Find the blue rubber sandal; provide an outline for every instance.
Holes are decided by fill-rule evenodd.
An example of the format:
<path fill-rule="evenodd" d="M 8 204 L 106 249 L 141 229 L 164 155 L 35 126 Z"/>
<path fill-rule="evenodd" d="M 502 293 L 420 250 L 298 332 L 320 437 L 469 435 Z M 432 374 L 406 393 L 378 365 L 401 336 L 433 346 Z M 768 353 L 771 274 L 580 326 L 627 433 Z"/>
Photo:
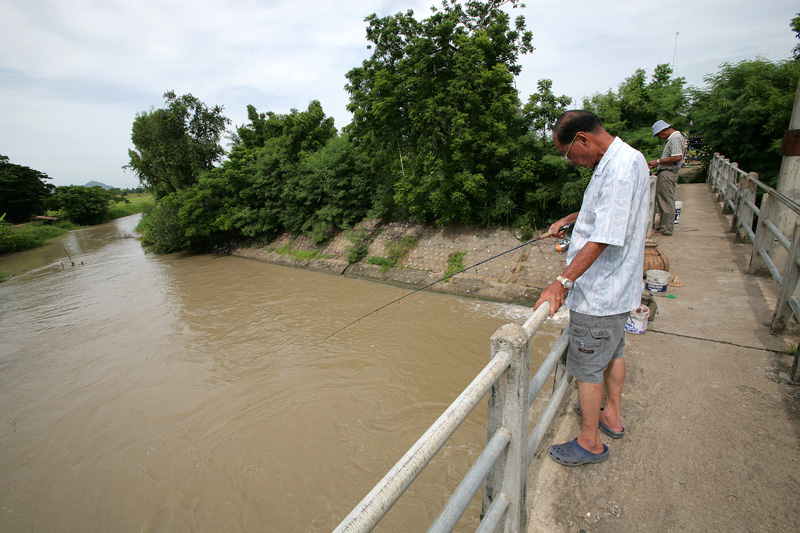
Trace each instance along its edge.
<path fill-rule="evenodd" d="M 616 431 L 612 429 L 608 426 L 601 420 L 599 422 L 599 428 L 601 432 L 610 437 L 616 439 L 622 439 L 625 435 L 625 430 L 623 427 L 622 431 Z M 582 413 L 580 405 L 575 406 L 575 412 L 582 417 Z M 601 412 L 605 409 L 601 408 Z"/>
<path fill-rule="evenodd" d="M 595 454 L 590 452 L 579 445 L 576 438 L 571 442 L 559 445 L 553 445 L 549 447 L 549 455 L 552 459 L 560 464 L 567 466 L 578 466 L 591 463 L 600 463 L 606 461 L 609 457 L 609 450 L 607 445 L 603 444 L 603 452 L 599 454 Z"/>

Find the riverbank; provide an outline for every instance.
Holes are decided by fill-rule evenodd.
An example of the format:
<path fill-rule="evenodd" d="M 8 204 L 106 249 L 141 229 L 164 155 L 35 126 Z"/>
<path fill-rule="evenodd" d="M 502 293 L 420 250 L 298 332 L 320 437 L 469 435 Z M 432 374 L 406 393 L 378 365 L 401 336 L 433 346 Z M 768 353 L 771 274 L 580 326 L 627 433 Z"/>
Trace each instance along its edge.
<path fill-rule="evenodd" d="M 548 238 L 487 261 L 494 256 L 523 244 L 528 240 L 506 228 L 474 228 L 470 227 L 442 228 L 403 223 L 381 223 L 376 219 L 359 225 L 354 231 L 365 234 L 364 243 L 368 244 L 367 253 L 361 261 L 350 263 L 347 258 L 354 245 L 343 232 L 325 245 L 318 246 L 305 236 L 283 235 L 269 244 L 249 244 L 233 249 L 231 255 L 267 262 L 418 288 L 443 278 L 452 264 L 462 265 L 457 269 L 488 261 L 433 286 L 429 290 L 531 306 L 545 287 L 551 283 L 564 267 L 566 256 L 555 249 L 556 239 Z M 384 258 L 390 256 L 392 249 L 404 242 L 417 242 L 391 267 L 368 263 L 370 258 Z"/>
<path fill-rule="evenodd" d="M 545 287 L 554 281 L 564 268 L 567 256 L 555 250 L 556 240 L 549 238 L 488 261 L 493 256 L 514 248 L 529 240 L 507 228 L 475 228 L 466 226 L 446 228 L 417 225 L 405 222 L 382 224 L 378 219 L 358 224 L 351 234 L 363 232 L 369 245 L 366 255 L 360 261 L 352 263 L 346 258 L 354 245 L 343 232 L 326 245 L 318 246 L 305 236 L 293 237 L 286 233 L 269 244 L 253 243 L 239 246 L 232 251 L 232 255 L 256 260 L 417 288 L 422 287 L 444 277 L 448 271 L 448 259 L 461 252 L 460 266 L 454 270 L 486 261 L 478 267 L 459 274 L 448 281 L 438 283 L 428 290 L 532 306 Z M 368 262 L 371 257 L 384 258 L 392 254 L 390 248 L 400 246 L 405 240 L 417 242 L 394 266 L 388 268 Z M 680 169 L 681 182 L 695 181 L 703 169 L 700 165 Z"/>

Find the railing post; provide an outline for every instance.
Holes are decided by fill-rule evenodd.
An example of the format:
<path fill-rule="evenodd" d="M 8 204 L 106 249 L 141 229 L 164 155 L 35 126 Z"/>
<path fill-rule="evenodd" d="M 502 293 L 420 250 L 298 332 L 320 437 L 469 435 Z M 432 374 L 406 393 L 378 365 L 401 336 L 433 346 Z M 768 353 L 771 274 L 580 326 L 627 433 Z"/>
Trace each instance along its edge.
<path fill-rule="evenodd" d="M 489 395 L 487 423 L 487 442 L 501 429 L 506 431 L 512 436 L 504 453 L 491 470 L 484 485 L 483 504 L 483 514 L 490 508 L 495 499 L 505 497 L 509 501 L 504 523 L 503 531 L 508 532 L 524 531 L 527 524 L 527 511 L 526 496 L 527 474 L 528 398 L 528 382 L 530 375 L 530 339 L 524 329 L 516 324 L 509 324 L 500 328 L 491 338 L 491 355 L 493 359 L 499 352 L 508 352 L 511 356 L 511 362 L 508 369 L 492 388 Z"/>
<path fill-rule="evenodd" d="M 720 162 L 720 167 L 719 172 L 717 193 L 716 197 L 716 201 L 719 202 L 723 201 L 724 196 L 727 183 L 727 179 L 729 164 L 730 163 L 727 158 L 721 157 Z"/>
<path fill-rule="evenodd" d="M 735 196 L 736 182 L 738 175 L 737 168 L 738 170 L 738 163 L 733 162 L 728 165 L 727 169 L 724 189 L 724 193 L 722 198 L 723 204 L 722 214 L 729 214 L 733 212 L 730 206 L 729 200 L 731 199 L 736 200 Z"/>
<path fill-rule="evenodd" d="M 769 272 L 767 265 L 761 256 L 758 250 L 763 249 L 767 251 L 771 250 L 771 244 L 773 237 L 771 233 L 767 228 L 765 224 L 770 218 L 772 213 L 772 199 L 770 194 L 764 194 L 760 208 L 760 214 L 755 235 L 748 273 L 755 275 L 762 275 Z"/>
<path fill-rule="evenodd" d="M 798 252 L 800 252 L 800 223 L 796 223 L 794 228 L 792 244 L 790 248 L 784 271 L 777 305 L 773 317 L 771 325 L 771 330 L 775 333 L 782 333 L 793 314 L 790 301 L 795 295 L 800 277 L 800 269 L 797 264 Z"/>
<path fill-rule="evenodd" d="M 737 234 L 740 239 L 749 239 L 749 234 L 742 227 L 752 228 L 754 213 L 747 201 L 755 205 L 757 186 L 754 180 L 758 180 L 758 173 L 752 172 L 746 175 L 741 181 L 736 203 L 736 209 L 732 220 L 731 231 Z"/>
<path fill-rule="evenodd" d="M 711 187 L 712 191 L 717 190 L 717 176 L 719 164 L 719 160 L 720 154 L 717 152 L 715 152 L 710 162 L 708 171 L 707 180 L 707 184 Z"/>

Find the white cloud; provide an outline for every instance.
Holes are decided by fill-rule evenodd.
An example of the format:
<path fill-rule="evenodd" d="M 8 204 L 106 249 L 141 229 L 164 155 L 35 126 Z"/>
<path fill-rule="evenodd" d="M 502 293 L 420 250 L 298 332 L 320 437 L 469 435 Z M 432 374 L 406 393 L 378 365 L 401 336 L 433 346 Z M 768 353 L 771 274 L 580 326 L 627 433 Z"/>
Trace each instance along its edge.
<path fill-rule="evenodd" d="M 0 154 L 49 174 L 57 185 L 81 184 L 92 179 L 119 186 L 135 186 L 136 177 L 119 169 L 127 160 L 131 126 L 135 113 L 163 105 L 162 95 L 166 90 L 193 94 L 209 105 L 223 105 L 236 126 L 246 121 L 246 104 L 253 104 L 261 111 L 288 112 L 291 108 L 304 109 L 312 99 L 318 99 L 339 128 L 349 122 L 345 74 L 368 56 L 364 17 L 374 12 L 381 16 L 413 9 L 417 18 L 427 17 L 437 0 L 332 1 L 320 0 L 141 0 L 133 3 L 116 0 L 0 0 L 3 30 L 0 34 Z M 679 31 L 676 57 L 677 71 L 693 85 L 701 84 L 703 75 L 715 72 L 721 62 L 750 59 L 760 54 L 774 60 L 788 57 L 796 41 L 788 25 L 798 8 L 787 0 L 757 3 L 751 1 L 655 2 L 628 0 L 604 3 L 576 0 L 566 3 L 530 0 L 522 11 L 533 34 L 536 51 L 522 58 L 523 72 L 516 85 L 524 102 L 542 77 L 553 79 L 555 92 L 576 99 L 613 88 L 640 67 L 651 73 L 656 64 L 673 62 L 675 32 Z"/>

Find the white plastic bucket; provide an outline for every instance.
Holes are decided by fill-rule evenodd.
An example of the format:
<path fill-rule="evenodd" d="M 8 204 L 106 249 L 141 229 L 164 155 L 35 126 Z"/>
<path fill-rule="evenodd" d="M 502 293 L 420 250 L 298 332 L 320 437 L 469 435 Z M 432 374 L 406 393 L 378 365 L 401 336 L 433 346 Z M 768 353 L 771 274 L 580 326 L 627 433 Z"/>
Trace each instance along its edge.
<path fill-rule="evenodd" d="M 649 270 L 646 272 L 645 285 L 646 289 L 651 292 L 658 293 L 666 292 L 670 276 L 669 272 L 658 270 Z"/>
<path fill-rule="evenodd" d="M 675 218 L 674 225 L 678 226 L 682 207 L 682 202 L 680 201 L 676 201 L 675 204 Z"/>
<path fill-rule="evenodd" d="M 649 307 L 642 305 L 630 313 L 624 328 L 626 332 L 634 334 L 641 334 L 646 333 L 649 319 Z"/>

